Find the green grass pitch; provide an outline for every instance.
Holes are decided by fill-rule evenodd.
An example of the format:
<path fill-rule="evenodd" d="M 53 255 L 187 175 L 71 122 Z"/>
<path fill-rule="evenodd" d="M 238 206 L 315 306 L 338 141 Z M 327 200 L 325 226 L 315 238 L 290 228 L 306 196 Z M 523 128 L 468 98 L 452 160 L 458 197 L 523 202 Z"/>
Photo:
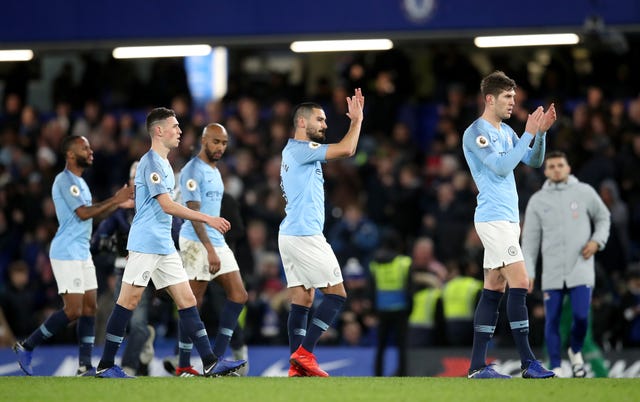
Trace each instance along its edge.
<path fill-rule="evenodd" d="M 461 402 L 474 401 L 491 402 L 500 401 L 519 402 L 553 401 L 564 402 L 608 401 L 623 402 L 640 401 L 640 379 L 565 379 L 531 380 L 516 379 L 506 380 L 469 380 L 465 378 L 384 378 L 362 377 L 300 378 L 235 377 L 231 378 L 188 378 L 144 377 L 128 380 L 63 377 L 0 377 L 0 400 L 16 402 L 52 401 L 77 402 L 99 401 L 110 402 L 142 401 L 157 402 L 198 401 L 261 402 L 279 401 L 288 402 L 340 402 L 360 401 L 367 402 L 382 401 L 389 402 L 444 401 Z"/>

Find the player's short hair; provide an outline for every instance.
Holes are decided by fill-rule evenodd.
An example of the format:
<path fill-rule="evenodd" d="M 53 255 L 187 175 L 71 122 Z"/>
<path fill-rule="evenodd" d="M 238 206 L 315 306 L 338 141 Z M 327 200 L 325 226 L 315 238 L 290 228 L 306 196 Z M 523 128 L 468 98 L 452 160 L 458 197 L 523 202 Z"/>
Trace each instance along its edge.
<path fill-rule="evenodd" d="M 174 110 L 163 107 L 159 107 L 154 109 L 149 112 L 146 118 L 146 128 L 150 135 L 151 133 L 151 128 L 154 124 L 159 122 L 165 120 L 170 117 L 175 117 L 176 114 Z"/>
<path fill-rule="evenodd" d="M 311 114 L 313 109 L 323 109 L 321 105 L 313 102 L 306 102 L 298 104 L 294 107 L 293 114 L 293 126 L 295 127 L 297 126 L 296 122 L 299 117 L 309 118 Z"/>
<path fill-rule="evenodd" d="M 83 137 L 76 135 L 71 135 L 63 138 L 61 146 L 61 150 L 62 154 L 65 158 L 67 153 L 70 149 L 74 143 L 74 142 Z"/>
<path fill-rule="evenodd" d="M 550 159 L 559 158 L 563 158 L 568 164 L 568 158 L 566 154 L 564 152 L 555 150 L 557 151 L 552 151 L 547 153 L 545 157 L 545 162 Z"/>
<path fill-rule="evenodd" d="M 567 159 L 567 155 L 562 151 L 550 151 L 552 152 L 548 152 L 545 158 L 546 159 L 558 158 L 562 158 Z"/>
<path fill-rule="evenodd" d="M 480 87 L 482 96 L 485 97 L 488 95 L 493 95 L 497 97 L 499 94 L 505 91 L 515 90 L 516 86 L 515 81 L 507 76 L 504 72 L 497 70 L 490 74 L 485 77 L 481 82 Z"/>

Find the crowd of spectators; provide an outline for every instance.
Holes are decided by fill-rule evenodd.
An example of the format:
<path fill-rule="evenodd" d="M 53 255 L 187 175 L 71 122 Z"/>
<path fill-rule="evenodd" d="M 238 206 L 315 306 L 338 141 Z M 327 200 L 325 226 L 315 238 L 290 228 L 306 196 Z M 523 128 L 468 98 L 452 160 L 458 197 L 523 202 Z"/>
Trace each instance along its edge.
<path fill-rule="evenodd" d="M 117 64 L 100 66 L 96 60 L 88 59 L 82 82 L 74 83 L 66 65 L 54 83 L 54 111 L 37 111 L 23 93 L 5 91 L 0 117 L 0 308 L 0 339 L 26 337 L 46 315 L 61 307 L 47 252 L 57 226 L 50 190 L 54 176 L 65 167 L 59 151 L 62 138 L 69 135 L 86 135 L 94 152 L 94 161 L 85 178 L 97 200 L 102 200 L 127 181 L 129 166 L 150 147 L 143 123 L 147 108 L 164 105 L 175 110 L 183 132 L 179 148 L 170 154 L 176 173 L 195 154 L 202 128 L 213 121 L 225 125 L 230 135 L 230 147 L 220 166 L 227 190 L 239 203 L 246 231 L 235 247 L 250 297 L 243 323 L 248 344 L 286 345 L 287 300 L 277 245 L 277 231 L 285 209 L 279 183 L 280 153 L 290 134 L 292 106 L 304 100 L 322 103 L 328 117 L 327 141 L 339 140 L 348 128 L 345 97 L 360 86 L 366 98 L 364 130 L 356 157 L 325 165 L 326 211 L 326 235 L 341 264 L 349 298 L 336 330 L 327 331 L 323 343 L 366 346 L 375 344 L 376 318 L 372 305 L 368 265 L 385 234 L 393 232 L 399 235 L 404 253 L 413 258 L 412 271 L 434 275 L 428 286 L 443 286 L 460 271 L 481 277 L 482 248 L 472 225 L 476 191 L 463 158 L 460 140 L 464 129 L 478 116 L 481 105 L 476 93 L 481 73 L 462 54 L 442 53 L 429 72 L 433 84 L 428 97 L 418 92 L 408 57 L 396 49 L 369 60 L 353 58 L 333 77 L 324 77 L 311 92 L 287 84 L 286 78 L 274 73 L 268 84 L 253 88 L 240 76 L 231 76 L 227 96 L 200 106 L 193 105 L 179 61 L 157 67 L 147 87 L 131 77 L 132 71 Z M 597 284 L 594 293 L 594 335 L 603 347 L 640 346 L 640 153 L 640 88 L 630 75 L 638 60 L 623 60 L 615 68 L 595 58 L 589 74 L 551 64 L 535 86 L 522 71 L 513 71 L 497 59 L 492 67 L 504 70 L 519 83 L 516 112 L 508 122 L 519 134 L 532 107 L 554 101 L 559 111 L 559 120 L 547 137 L 547 150 L 563 150 L 569 157 L 575 175 L 595 188 L 611 211 L 612 233 L 606 249 L 597 254 Z M 543 184 L 543 172 L 522 165 L 516 170 L 521 212 L 529 198 Z M 175 316 L 167 299 L 158 293 L 151 318 L 164 336 L 175 336 Z M 102 303 L 112 302 L 113 275 L 108 255 L 95 255 Z M 533 345 L 542 343 L 543 313 L 540 294 L 530 296 Z M 495 343 L 509 343 L 509 329 L 497 330 Z M 203 316 L 208 327 L 215 328 L 215 314 L 209 314 L 206 301 Z M 448 345 L 443 329 L 432 345 Z M 73 330 L 59 336 L 58 342 L 73 341 Z M 105 69 L 116 75 L 104 80 Z"/>

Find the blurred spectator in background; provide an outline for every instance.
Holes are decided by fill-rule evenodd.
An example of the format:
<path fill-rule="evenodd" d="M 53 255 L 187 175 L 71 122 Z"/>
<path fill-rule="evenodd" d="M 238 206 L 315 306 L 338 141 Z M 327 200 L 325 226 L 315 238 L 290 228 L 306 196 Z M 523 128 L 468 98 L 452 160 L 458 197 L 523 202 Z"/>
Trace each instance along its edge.
<path fill-rule="evenodd" d="M 441 345 L 446 338 L 444 331 L 444 321 L 442 301 L 442 283 L 436 275 L 428 272 L 414 271 L 412 267 L 410 274 L 411 276 L 412 311 L 409 317 L 408 344 L 408 348 L 427 347 L 432 347 Z"/>
<path fill-rule="evenodd" d="M 626 275 L 626 288 L 622 296 L 620 305 L 622 316 L 620 320 L 622 333 L 622 342 L 625 347 L 636 347 L 640 346 L 640 265 L 636 264 L 629 268 Z"/>
<path fill-rule="evenodd" d="M 441 283 L 448 279 L 448 271 L 444 264 L 438 260 L 435 254 L 433 241 L 428 237 L 419 237 L 413 244 L 411 255 L 411 262 L 412 260 L 411 270 L 415 272 L 422 272 L 434 274 Z"/>
<path fill-rule="evenodd" d="M 447 344 L 451 346 L 469 346 L 473 343 L 474 329 L 473 323 L 475 308 L 480 297 L 483 285 L 481 281 L 475 278 L 476 274 L 472 270 L 478 268 L 475 264 L 460 260 L 458 262 L 450 265 L 448 281 L 444 285 L 442 291 L 442 296 L 443 314 L 445 322 Z"/>
<path fill-rule="evenodd" d="M 369 266 L 371 277 L 371 286 L 374 297 L 373 309 L 378 319 L 377 344 L 374 371 L 375 376 L 384 376 L 384 355 L 387 347 L 394 343 L 397 345 L 398 355 L 397 365 L 394 376 L 407 376 L 407 365 L 408 319 L 412 310 L 411 279 L 410 271 L 411 265 L 411 257 L 402 254 L 400 237 L 394 231 L 389 231 L 382 236 L 381 247 L 376 252 Z"/>
<path fill-rule="evenodd" d="M 11 263 L 8 270 L 6 281 L 3 278 L 3 284 L 0 288 L 0 310 L 4 311 L 4 322 L 9 326 L 5 329 L 7 334 L 11 334 L 19 339 L 23 339 L 36 329 L 42 318 L 34 314 L 35 311 L 39 311 L 41 307 L 41 302 L 39 290 L 30 279 L 28 265 L 23 261 L 19 260 Z"/>
<path fill-rule="evenodd" d="M 370 220 L 365 215 L 361 207 L 357 204 L 350 204 L 345 207 L 342 219 L 333 225 L 328 234 L 327 239 L 331 245 L 341 266 L 345 265 L 349 258 L 356 258 L 361 265 L 368 266 L 374 251 L 379 244 L 379 234 L 378 227 Z"/>

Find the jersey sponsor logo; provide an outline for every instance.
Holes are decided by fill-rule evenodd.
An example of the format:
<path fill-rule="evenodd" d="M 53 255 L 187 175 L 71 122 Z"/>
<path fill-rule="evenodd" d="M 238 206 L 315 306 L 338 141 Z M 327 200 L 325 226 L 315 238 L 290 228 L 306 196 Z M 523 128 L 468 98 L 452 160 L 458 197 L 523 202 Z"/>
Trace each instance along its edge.
<path fill-rule="evenodd" d="M 321 144 L 320 144 L 316 142 L 309 142 L 309 148 L 311 149 L 315 149 L 319 148 Z"/>
<path fill-rule="evenodd" d="M 150 179 L 153 184 L 158 184 L 161 182 L 161 178 L 159 174 L 156 172 L 152 172 L 150 175 Z"/>
<path fill-rule="evenodd" d="M 476 143 L 479 148 L 483 148 L 487 147 L 489 143 L 486 137 L 485 137 L 481 135 L 476 138 Z"/>
<path fill-rule="evenodd" d="M 186 186 L 189 191 L 193 191 L 197 189 L 197 182 L 193 179 L 188 179 L 186 183 Z"/>
<path fill-rule="evenodd" d="M 207 191 L 205 195 L 207 197 L 213 199 L 221 199 L 223 195 L 223 192 L 219 191 Z"/>
<path fill-rule="evenodd" d="M 71 185 L 69 189 L 70 192 L 72 196 L 76 197 L 80 196 L 80 190 L 78 186 L 76 185 Z"/>
<path fill-rule="evenodd" d="M 518 253 L 517 247 L 513 246 L 510 246 L 507 251 L 510 256 L 516 256 Z"/>
<path fill-rule="evenodd" d="M 570 208 L 573 212 L 574 211 L 578 209 L 578 202 L 576 201 L 572 201 L 570 204 Z"/>

